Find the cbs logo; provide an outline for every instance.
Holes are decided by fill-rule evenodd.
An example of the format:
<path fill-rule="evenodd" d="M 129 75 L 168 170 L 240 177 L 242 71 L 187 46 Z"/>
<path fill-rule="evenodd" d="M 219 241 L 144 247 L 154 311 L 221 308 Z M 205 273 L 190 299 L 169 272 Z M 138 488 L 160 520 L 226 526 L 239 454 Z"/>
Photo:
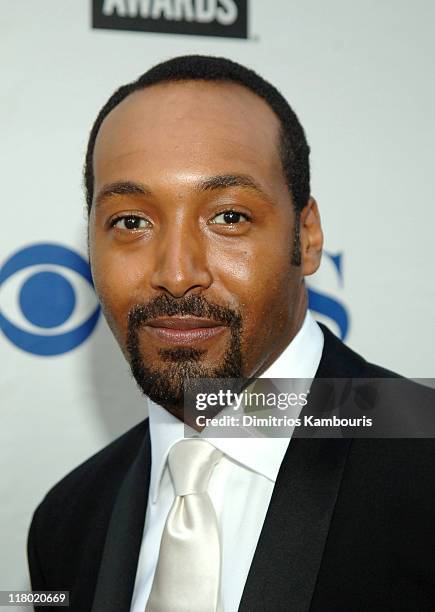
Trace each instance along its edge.
<path fill-rule="evenodd" d="M 8 340 L 22 350 L 35 355 L 44 356 L 60 355 L 74 349 L 86 340 L 95 328 L 100 314 L 100 308 L 95 295 L 90 269 L 86 260 L 76 252 L 59 244 L 43 243 L 28 246 L 14 253 L 3 265 L 0 270 L 0 328 Z"/>
<path fill-rule="evenodd" d="M 349 310 L 342 298 L 344 298 L 343 252 L 334 254 L 324 251 L 323 253 L 321 269 L 316 275 L 315 279 L 311 278 L 307 284 L 308 294 L 308 305 L 311 311 L 316 314 L 316 319 L 332 327 L 341 340 L 345 341 L 349 333 L 351 320 Z"/>

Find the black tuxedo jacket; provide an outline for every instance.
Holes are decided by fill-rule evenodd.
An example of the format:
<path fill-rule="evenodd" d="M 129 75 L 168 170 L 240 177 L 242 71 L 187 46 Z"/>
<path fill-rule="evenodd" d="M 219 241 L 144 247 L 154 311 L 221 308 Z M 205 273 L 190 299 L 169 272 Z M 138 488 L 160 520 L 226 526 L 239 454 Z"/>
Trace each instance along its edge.
<path fill-rule="evenodd" d="M 308 439 L 296 438 L 291 441 L 281 466 L 239 607 L 239 612 L 280 612 L 435 611 L 435 439 Z M 33 590 L 70 590 L 70 609 L 75 612 L 127 612 L 130 608 L 146 510 L 151 460 L 148 424 L 145 420 L 109 445 L 68 475 L 50 491 L 35 512 L 29 532 L 28 555 Z M 371 364 L 345 346 L 323 325 L 325 344 L 316 378 L 349 377 L 388 377 L 394 374 Z"/>

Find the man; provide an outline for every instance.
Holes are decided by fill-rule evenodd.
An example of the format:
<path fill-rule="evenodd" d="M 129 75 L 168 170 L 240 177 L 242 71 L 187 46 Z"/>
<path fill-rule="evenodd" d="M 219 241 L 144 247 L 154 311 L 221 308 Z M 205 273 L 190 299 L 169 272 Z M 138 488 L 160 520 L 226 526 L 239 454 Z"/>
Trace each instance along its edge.
<path fill-rule="evenodd" d="M 250 70 L 225 59 L 195 56 L 172 59 L 148 71 L 137 81 L 118 90 L 101 110 L 90 135 L 85 170 L 89 223 L 89 255 L 95 287 L 107 319 L 141 389 L 150 398 L 148 418 L 68 475 L 50 491 L 34 514 L 27 545 L 33 589 L 69 590 L 72 610 L 155 612 L 266 611 L 433 610 L 435 606 L 434 444 L 430 440 L 292 439 L 213 440 L 213 460 L 201 491 L 179 491 L 174 472 L 188 473 L 196 458 L 183 463 L 183 382 L 204 377 L 380 378 L 395 375 L 365 361 L 341 343 L 326 327 L 317 325 L 308 311 L 304 277 L 315 272 L 320 262 L 323 239 L 317 203 L 310 195 L 308 145 L 297 117 L 276 89 Z M 190 531 L 175 521 L 193 501 Z"/>

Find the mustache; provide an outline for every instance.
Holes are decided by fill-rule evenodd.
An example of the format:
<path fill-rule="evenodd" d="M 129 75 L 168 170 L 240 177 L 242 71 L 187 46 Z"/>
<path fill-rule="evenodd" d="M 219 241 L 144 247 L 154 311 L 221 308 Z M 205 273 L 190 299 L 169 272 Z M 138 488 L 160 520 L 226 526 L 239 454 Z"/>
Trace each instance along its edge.
<path fill-rule="evenodd" d="M 140 303 L 133 306 L 128 313 L 128 327 L 131 333 L 137 330 L 155 318 L 166 316 L 191 316 L 210 319 L 218 323 L 234 328 L 241 328 L 242 317 L 236 310 L 213 303 L 207 300 L 204 296 L 198 295 L 190 295 L 180 298 L 174 298 L 166 294 L 162 294 L 152 299 L 146 304 Z"/>

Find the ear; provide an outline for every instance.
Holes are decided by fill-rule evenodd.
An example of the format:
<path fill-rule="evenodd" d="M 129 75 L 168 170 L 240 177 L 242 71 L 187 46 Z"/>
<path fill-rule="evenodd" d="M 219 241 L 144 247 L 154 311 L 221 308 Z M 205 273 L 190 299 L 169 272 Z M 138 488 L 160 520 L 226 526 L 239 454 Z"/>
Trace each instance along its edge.
<path fill-rule="evenodd" d="M 316 272 L 319 267 L 321 259 L 323 244 L 323 234 L 321 224 L 320 216 L 316 200 L 311 196 L 308 203 L 302 210 L 300 214 L 300 225 L 301 255 L 302 271 L 304 276 L 310 275 Z"/>

